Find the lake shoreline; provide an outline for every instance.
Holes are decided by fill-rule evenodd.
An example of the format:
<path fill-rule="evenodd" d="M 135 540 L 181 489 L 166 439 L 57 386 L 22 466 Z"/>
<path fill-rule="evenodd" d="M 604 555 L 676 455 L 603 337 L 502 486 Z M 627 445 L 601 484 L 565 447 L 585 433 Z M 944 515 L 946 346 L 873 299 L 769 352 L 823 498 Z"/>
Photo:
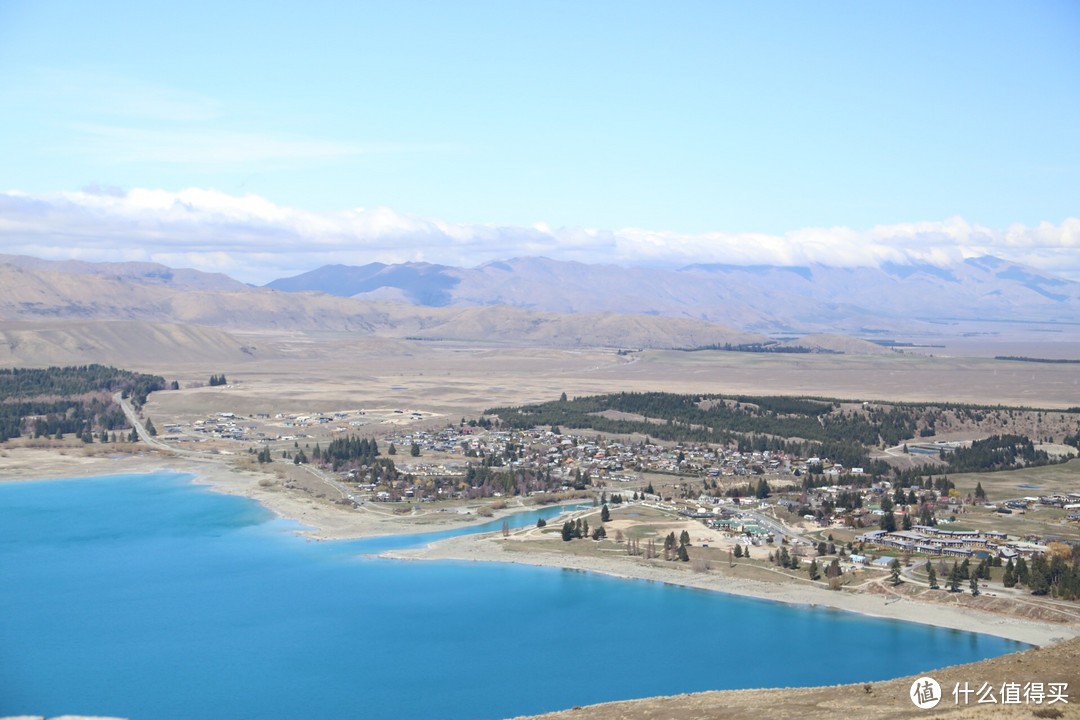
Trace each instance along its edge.
<path fill-rule="evenodd" d="M 645 561 L 624 556 L 588 557 L 528 548 L 525 540 L 511 551 L 515 537 L 504 539 L 491 532 L 447 538 L 422 548 L 385 552 L 384 557 L 402 560 L 450 560 L 513 563 L 598 573 L 625 579 L 659 582 L 800 606 L 829 608 L 864 615 L 991 635 L 1041 647 L 1080 635 L 1080 625 L 1034 621 L 965 608 L 936 605 L 904 598 L 889 603 L 883 595 L 846 590 L 838 591 L 797 583 L 772 583 L 693 572 L 683 564 Z M 490 522 L 493 518 L 459 512 L 432 512 L 420 517 L 400 516 L 372 508 L 349 509 L 286 490 L 279 485 L 263 486 L 266 475 L 227 466 L 225 459 L 164 458 L 154 453 L 102 456 L 59 455 L 56 451 L 23 449 L 19 454 L 9 450 L 0 455 L 0 481 L 30 481 L 110 475 L 179 472 L 193 475 L 192 483 L 215 492 L 251 498 L 278 517 L 301 525 L 295 533 L 319 542 L 453 530 Z M 527 510 L 536 510 L 542 506 L 515 506 L 496 511 L 494 519 Z"/>
<path fill-rule="evenodd" d="M 708 572 L 695 573 L 684 564 L 661 561 L 648 561 L 627 557 L 586 557 L 540 550 L 507 550 L 507 544 L 514 542 L 513 538 L 505 539 L 489 534 L 462 536 L 438 541 L 423 548 L 388 551 L 381 556 L 395 559 L 417 561 L 444 560 L 515 563 L 597 573 L 625 579 L 658 582 L 805 607 L 820 607 L 872 617 L 909 622 L 995 636 L 1040 647 L 1054 644 L 1080 635 L 1080 626 L 1027 620 L 965 608 L 946 607 L 905 599 L 889 602 L 885 596 L 848 590 L 835 591 L 820 587 L 788 583 L 779 584 L 719 576 Z"/>

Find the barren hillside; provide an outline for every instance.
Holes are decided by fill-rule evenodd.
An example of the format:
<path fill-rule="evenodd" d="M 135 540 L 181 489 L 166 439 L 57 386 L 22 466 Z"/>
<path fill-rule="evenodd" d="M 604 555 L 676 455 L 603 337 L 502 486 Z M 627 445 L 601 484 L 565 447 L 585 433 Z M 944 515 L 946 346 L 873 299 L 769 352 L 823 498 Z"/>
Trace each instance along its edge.
<path fill-rule="evenodd" d="M 927 671 L 940 685 L 944 696 L 934 709 L 919 709 L 908 697 L 916 675 L 867 685 L 861 683 L 829 687 L 720 691 L 608 703 L 536 716 L 532 720 L 722 720 L 762 719 L 833 720 L 837 718 L 900 720 L 904 718 L 933 717 L 955 720 L 985 718 L 1079 718 L 1077 690 L 1080 686 L 1080 639 L 1074 639 L 1043 649 L 1031 650 L 969 664 Z M 1031 704 L 1001 704 L 1000 688 L 1005 683 L 1066 683 L 1071 694 L 1067 703 Z M 964 683 L 976 690 L 985 682 L 993 686 L 996 703 L 977 704 L 973 694 L 968 705 L 958 704 L 952 693 L 955 686 Z"/>
<path fill-rule="evenodd" d="M 244 287 L 231 290 L 200 290 L 157 281 L 90 273 L 67 273 L 0 264 L 0 285 L 6 289 L 0 301 L 0 320 L 34 323 L 60 321 L 130 321 L 192 325 L 238 331 L 275 332 L 330 332 L 391 337 L 412 337 L 502 343 L 540 344 L 561 347 L 620 347 L 665 348 L 762 341 L 766 338 L 707 321 L 609 313 L 567 315 L 526 310 L 504 306 L 441 308 L 343 298 L 316 292 L 288 293 L 265 288 Z M 78 348 L 80 344 L 107 349 L 107 344 L 94 345 L 85 335 L 79 340 L 63 340 L 54 335 L 48 342 Z M 32 329 L 24 326 L 19 342 L 26 346 Z M 225 340 L 226 348 L 237 343 Z"/>

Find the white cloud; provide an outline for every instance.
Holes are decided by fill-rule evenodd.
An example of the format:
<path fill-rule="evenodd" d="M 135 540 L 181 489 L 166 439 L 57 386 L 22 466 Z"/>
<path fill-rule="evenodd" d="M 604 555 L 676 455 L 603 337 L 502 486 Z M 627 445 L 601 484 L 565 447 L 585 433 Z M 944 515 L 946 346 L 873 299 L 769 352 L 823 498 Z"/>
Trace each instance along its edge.
<path fill-rule="evenodd" d="M 424 261 L 469 266 L 498 258 L 539 255 L 582 262 L 673 267 L 694 263 L 801 265 L 813 263 L 846 267 L 919 262 L 945 266 L 973 256 L 995 255 L 1080 281 L 1080 219 L 1071 218 L 1056 226 L 1045 222 L 1033 228 L 1017 224 L 1002 230 L 974 225 L 960 218 L 874 227 L 863 232 L 844 227 L 799 229 L 782 235 L 718 233 L 686 234 L 630 228 L 615 230 L 550 228 L 542 222 L 529 226 L 464 224 L 399 214 L 386 207 L 319 213 L 278 205 L 256 195 L 233 196 L 211 189 L 192 189 L 175 192 L 145 189 L 33 194 L 14 191 L 0 193 L 0 252 L 58 259 L 67 258 L 101 261 L 140 260 L 226 273 L 245 281 L 260 283 L 331 263 Z"/>

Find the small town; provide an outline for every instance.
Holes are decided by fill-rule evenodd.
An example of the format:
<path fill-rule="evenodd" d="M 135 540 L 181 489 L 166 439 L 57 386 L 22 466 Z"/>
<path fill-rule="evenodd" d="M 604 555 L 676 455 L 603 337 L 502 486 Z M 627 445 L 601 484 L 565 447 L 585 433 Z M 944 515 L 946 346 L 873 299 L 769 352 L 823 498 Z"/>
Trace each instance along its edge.
<path fill-rule="evenodd" d="M 1080 545 L 1080 492 L 1019 495 L 992 504 L 977 492 L 964 494 L 944 483 L 895 487 L 891 482 L 829 460 L 768 451 L 746 452 L 718 446 L 656 442 L 644 437 L 608 437 L 543 428 L 499 430 L 474 421 L 431 427 L 446 418 L 415 409 L 386 408 L 243 416 L 226 410 L 189 422 L 164 425 L 160 439 L 181 448 L 190 443 L 210 444 L 223 455 L 264 448 L 268 459 L 296 463 L 319 458 L 333 440 L 370 433 L 378 455 L 393 462 L 391 466 L 367 465 L 323 469 L 346 489 L 349 503 L 382 502 L 401 512 L 427 503 L 527 497 L 536 502 L 554 502 L 567 497 L 615 497 L 626 504 L 635 501 L 691 519 L 743 548 L 788 544 L 793 555 L 810 554 L 825 535 L 850 548 L 843 556 L 847 567 L 886 567 L 899 556 L 909 565 L 913 558 L 979 559 L 993 556 L 1003 561 L 1045 555 L 1050 542 Z M 1041 512 L 1043 532 L 1010 528 L 1008 521 Z M 490 479 L 499 473 L 516 479 L 501 484 Z M 977 529 L 950 529 L 974 519 Z"/>

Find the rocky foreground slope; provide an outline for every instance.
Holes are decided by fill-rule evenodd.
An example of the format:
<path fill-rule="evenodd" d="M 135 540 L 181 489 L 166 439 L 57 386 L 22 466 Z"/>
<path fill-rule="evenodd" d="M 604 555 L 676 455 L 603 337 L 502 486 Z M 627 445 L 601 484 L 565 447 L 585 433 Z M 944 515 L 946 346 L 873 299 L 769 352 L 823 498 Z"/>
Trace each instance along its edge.
<path fill-rule="evenodd" d="M 607 703 L 536 716 L 529 720 L 712 720 L 761 719 L 834 720 L 838 718 L 898 720 L 929 717 L 959 720 L 990 718 L 1080 718 L 1080 637 L 1045 648 L 1029 650 L 969 664 L 931 670 L 926 673 L 940 684 L 943 697 L 933 709 L 919 709 L 909 697 L 913 682 L 921 676 L 910 676 L 882 682 L 825 687 L 719 691 Z M 977 691 L 986 683 L 990 685 L 995 702 L 978 703 L 978 692 L 972 693 L 965 705 L 962 691 L 954 698 L 954 688 L 962 689 L 967 688 Z M 1052 683 L 1066 683 L 1068 702 L 1051 702 L 1045 692 Z M 1026 703 L 1022 688 L 1028 683 L 1041 683 L 1045 694 L 1041 703 L 1035 703 L 1030 692 Z M 1002 688 L 1007 683 L 1019 684 L 1019 703 L 1003 703 Z M 767 668 L 763 668 L 763 681 L 767 683 Z"/>

